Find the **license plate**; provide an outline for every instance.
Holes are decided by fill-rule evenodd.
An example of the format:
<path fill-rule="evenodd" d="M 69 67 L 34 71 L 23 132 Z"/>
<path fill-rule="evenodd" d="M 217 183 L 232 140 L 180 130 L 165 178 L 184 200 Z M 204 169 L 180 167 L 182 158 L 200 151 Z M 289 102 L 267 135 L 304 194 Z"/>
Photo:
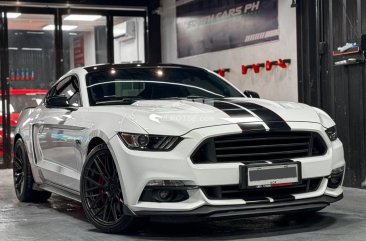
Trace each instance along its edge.
<path fill-rule="evenodd" d="M 282 164 L 258 165 L 252 165 L 242 166 L 240 170 L 240 175 L 241 181 L 240 186 L 247 189 L 254 188 L 263 188 L 285 186 L 289 186 L 299 184 L 301 180 L 301 172 L 300 167 L 301 167 L 299 162 L 294 162 L 290 163 Z"/>

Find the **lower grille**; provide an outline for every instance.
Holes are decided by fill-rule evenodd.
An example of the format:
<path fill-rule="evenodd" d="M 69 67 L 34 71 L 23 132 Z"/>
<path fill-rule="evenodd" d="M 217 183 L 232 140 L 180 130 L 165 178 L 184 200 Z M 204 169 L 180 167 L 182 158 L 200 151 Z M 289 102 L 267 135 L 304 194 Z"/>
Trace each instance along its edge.
<path fill-rule="evenodd" d="M 268 132 L 250 132 L 233 135 L 222 136 L 218 137 L 210 138 L 199 147 L 192 157 L 192 163 L 205 163 L 238 162 L 249 163 L 272 160 L 286 160 L 290 159 L 324 155 L 327 149 L 325 142 L 319 134 L 314 132 Z"/>
<path fill-rule="evenodd" d="M 279 187 L 268 188 L 258 189 L 239 189 L 239 185 L 215 186 L 205 186 L 201 187 L 208 199 L 218 200 L 227 199 L 233 199 L 256 200 L 261 200 L 269 197 L 277 200 L 291 195 L 316 191 L 319 187 L 323 178 L 314 178 L 312 179 L 306 179 L 302 180 L 301 184 L 293 186 Z"/>

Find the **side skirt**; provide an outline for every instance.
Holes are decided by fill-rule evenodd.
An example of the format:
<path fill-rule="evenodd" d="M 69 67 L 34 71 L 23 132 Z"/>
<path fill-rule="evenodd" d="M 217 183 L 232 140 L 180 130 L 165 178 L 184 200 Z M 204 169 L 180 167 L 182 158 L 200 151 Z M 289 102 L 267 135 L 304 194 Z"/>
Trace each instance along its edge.
<path fill-rule="evenodd" d="M 37 184 L 37 188 L 51 192 L 67 198 L 74 200 L 78 202 L 81 202 L 80 194 L 79 192 L 64 186 L 60 185 L 50 182 L 46 182 L 46 183 L 38 185 Z"/>

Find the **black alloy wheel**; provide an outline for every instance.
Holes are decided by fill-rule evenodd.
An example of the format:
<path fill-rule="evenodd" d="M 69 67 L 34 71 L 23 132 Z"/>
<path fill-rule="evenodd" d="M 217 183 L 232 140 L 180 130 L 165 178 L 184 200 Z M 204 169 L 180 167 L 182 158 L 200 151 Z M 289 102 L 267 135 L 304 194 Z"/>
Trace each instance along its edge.
<path fill-rule="evenodd" d="M 24 143 L 22 139 L 18 138 L 15 143 L 14 147 L 13 168 L 13 173 L 14 187 L 16 195 L 19 201 L 24 202 L 43 202 L 47 201 L 50 197 L 51 193 L 47 191 L 33 190 L 34 182 L 32 173 L 31 166 L 29 162 L 27 151 Z"/>
<path fill-rule="evenodd" d="M 127 231 L 133 226 L 134 217 L 125 215 L 123 210 L 124 202 L 122 191 L 117 170 L 112 155 L 105 144 L 101 144 L 94 148 L 89 154 L 83 169 L 81 179 L 81 198 L 83 207 L 87 217 L 95 226 L 105 232 L 112 233 L 119 233 Z"/>
<path fill-rule="evenodd" d="M 13 171 L 14 187 L 17 197 L 18 197 L 23 193 L 24 187 L 25 174 L 24 167 L 24 155 L 22 145 L 19 145 L 19 144 L 15 146 L 14 152 L 13 167 Z"/>

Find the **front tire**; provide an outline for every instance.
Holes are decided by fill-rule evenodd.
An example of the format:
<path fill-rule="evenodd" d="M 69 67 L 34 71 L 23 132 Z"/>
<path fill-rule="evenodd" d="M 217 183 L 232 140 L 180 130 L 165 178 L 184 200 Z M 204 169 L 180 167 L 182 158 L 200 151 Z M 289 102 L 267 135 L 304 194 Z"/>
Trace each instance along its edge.
<path fill-rule="evenodd" d="M 13 174 L 14 186 L 15 192 L 17 197 L 19 201 L 24 202 L 46 202 L 52 194 L 46 191 L 38 191 L 33 189 L 34 180 L 33 177 L 26 149 L 23 141 L 20 137 L 16 142 L 14 146 Z"/>
<path fill-rule="evenodd" d="M 88 155 L 81 176 L 81 184 L 80 188 L 82 205 L 87 217 L 92 224 L 104 232 L 111 233 L 120 233 L 130 231 L 134 224 L 134 217 L 125 215 L 123 211 L 124 202 L 120 183 L 116 167 L 110 152 L 105 144 L 101 144 L 92 149 L 92 150 Z"/>

